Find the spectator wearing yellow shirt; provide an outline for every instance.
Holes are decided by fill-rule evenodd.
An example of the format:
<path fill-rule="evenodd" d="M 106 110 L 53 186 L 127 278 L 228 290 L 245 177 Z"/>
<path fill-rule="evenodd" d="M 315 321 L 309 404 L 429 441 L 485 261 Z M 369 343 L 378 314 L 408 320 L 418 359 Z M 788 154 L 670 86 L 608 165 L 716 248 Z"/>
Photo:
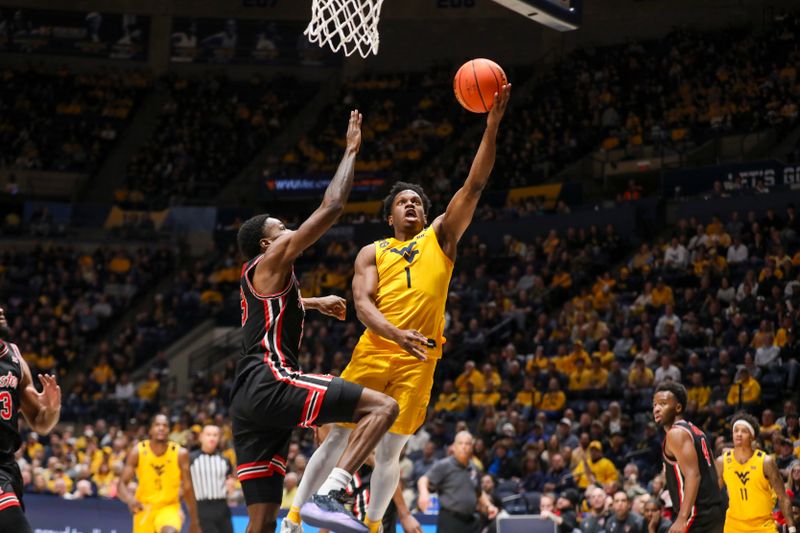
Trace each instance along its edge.
<path fill-rule="evenodd" d="M 617 297 L 611 292 L 610 288 L 606 286 L 602 288 L 599 292 L 593 292 L 592 299 L 592 307 L 596 312 L 604 313 L 608 311 Z"/>
<path fill-rule="evenodd" d="M 584 456 L 583 460 L 574 468 L 573 473 L 576 485 L 581 489 L 586 489 L 591 484 L 597 483 L 601 485 L 605 485 L 619 480 L 619 474 L 613 463 L 608 459 L 603 456 L 603 451 L 602 444 L 598 441 L 593 441 L 588 445 L 589 457 Z"/>
<path fill-rule="evenodd" d="M 569 373 L 569 379 L 568 390 L 571 392 L 581 393 L 590 389 L 591 373 L 586 367 L 584 359 L 578 359 L 575 363 L 575 367 L 573 371 Z"/>
<path fill-rule="evenodd" d="M 584 366 L 590 362 L 589 357 L 581 340 L 574 340 L 572 350 L 566 357 L 562 358 L 559 370 L 564 373 L 570 375 L 577 369 L 577 364 L 579 360 L 583 362 Z"/>
<path fill-rule="evenodd" d="M 484 379 L 481 373 L 476 370 L 474 361 L 465 361 L 464 372 L 456 378 L 455 385 L 458 392 L 465 394 L 480 391 L 484 389 L 485 383 Z"/>
<path fill-rule="evenodd" d="M 656 285 L 651 292 L 651 305 L 656 308 L 660 308 L 665 305 L 674 305 L 674 299 L 673 290 L 665 284 L 663 277 L 658 277 Z"/>
<path fill-rule="evenodd" d="M 741 403 L 745 407 L 750 406 L 754 406 L 760 403 L 761 395 L 761 386 L 750 374 L 749 370 L 745 368 L 740 368 L 738 378 L 731 387 L 728 393 L 727 402 L 728 406 L 737 406 Z"/>
<path fill-rule="evenodd" d="M 454 383 L 452 380 L 446 380 L 435 404 L 434 408 L 435 412 L 445 411 L 443 412 L 456 413 L 463 412 L 467 406 L 466 397 L 455 390 Z"/>
<path fill-rule="evenodd" d="M 783 348 L 788 341 L 788 337 L 789 333 L 793 328 L 793 320 L 791 315 L 787 315 L 783 320 L 781 326 L 776 333 L 773 342 L 776 347 Z"/>
<path fill-rule="evenodd" d="M 523 408 L 523 416 L 526 416 L 530 411 L 532 409 L 540 405 L 542 397 L 541 393 L 535 389 L 533 379 L 526 377 L 523 383 L 523 388 L 516 394 L 515 401 L 519 406 Z"/>
<path fill-rule="evenodd" d="M 652 370 L 645 365 L 644 357 L 638 356 L 637 355 L 629 372 L 628 380 L 629 386 L 635 389 L 643 389 L 652 388 L 654 383 L 654 374 Z"/>
<path fill-rule="evenodd" d="M 709 266 L 711 273 L 717 276 L 723 276 L 727 271 L 727 262 L 725 258 L 717 252 L 717 247 L 711 247 L 708 253 L 708 258 Z"/>
<path fill-rule="evenodd" d="M 538 408 L 548 413 L 548 415 L 554 419 L 560 416 L 560 414 L 564 407 L 566 402 L 566 396 L 562 390 L 561 392 L 560 384 L 556 378 L 550 378 L 548 385 L 548 391 L 542 395 L 541 401 Z"/>
<path fill-rule="evenodd" d="M 482 375 L 484 382 L 484 387 L 490 382 L 492 382 L 495 389 L 499 388 L 501 383 L 501 379 L 499 374 L 491 364 L 487 363 L 482 366 Z"/>
<path fill-rule="evenodd" d="M 703 383 L 703 373 L 699 371 L 694 371 L 691 378 L 692 382 L 691 386 L 687 390 L 687 397 L 688 401 L 694 401 L 701 411 L 708 408 L 711 394 L 711 388 Z"/>
<path fill-rule="evenodd" d="M 608 371 L 603 367 L 601 359 L 599 357 L 593 356 L 591 366 L 589 370 L 590 377 L 589 378 L 589 390 L 596 391 L 600 391 L 606 389 L 608 381 Z"/>
<path fill-rule="evenodd" d="M 608 369 L 615 358 L 614 352 L 610 348 L 610 342 L 606 339 L 604 339 L 599 342 L 598 346 L 598 350 L 592 353 L 592 359 L 598 358 L 604 368 Z"/>
<path fill-rule="evenodd" d="M 496 389 L 493 381 L 490 380 L 485 382 L 485 389 L 480 392 L 474 393 L 472 397 L 473 404 L 477 407 L 496 407 L 500 400 L 500 394 Z"/>
<path fill-rule="evenodd" d="M 550 287 L 553 289 L 560 289 L 564 291 L 568 290 L 572 285 L 572 278 L 569 272 L 564 270 L 558 269 L 551 279 Z"/>
<path fill-rule="evenodd" d="M 115 375 L 113 370 L 109 364 L 107 357 L 103 355 L 99 359 L 97 365 L 92 370 L 90 376 L 94 382 L 102 387 L 112 379 Z"/>
<path fill-rule="evenodd" d="M 539 345 L 533 355 L 529 357 L 526 363 L 526 373 L 530 373 L 533 372 L 533 368 L 536 367 L 541 370 L 546 369 L 550 361 L 550 359 L 545 355 L 543 346 Z"/>
<path fill-rule="evenodd" d="M 38 457 L 44 457 L 44 447 L 38 440 L 38 434 L 32 431 L 27 435 L 27 439 L 25 443 L 25 454 L 30 462 L 31 462 Z"/>
<path fill-rule="evenodd" d="M 773 432 L 782 432 L 782 428 L 776 421 L 775 413 L 770 409 L 765 409 L 762 413 L 761 418 L 760 433 L 765 441 L 771 438 Z"/>
<path fill-rule="evenodd" d="M 160 384 L 157 371 L 151 370 L 148 375 L 148 379 L 140 384 L 137 390 L 137 397 L 144 402 L 153 402 L 158 395 Z"/>
<path fill-rule="evenodd" d="M 118 477 L 111 469 L 108 462 L 103 462 L 100 466 L 97 472 L 92 475 L 92 480 L 97 487 L 97 493 L 99 497 L 112 498 L 116 497 L 116 484 L 118 481 Z"/>
<path fill-rule="evenodd" d="M 131 268 L 132 264 L 129 258 L 120 250 L 114 256 L 110 261 L 108 265 L 108 269 L 112 272 L 118 274 L 125 274 L 129 272 Z"/>
<path fill-rule="evenodd" d="M 52 469 L 50 478 L 47 483 L 47 487 L 51 492 L 56 493 L 56 481 L 62 480 L 66 486 L 66 492 L 72 492 L 74 483 L 71 477 L 64 472 L 64 466 L 58 461 Z"/>

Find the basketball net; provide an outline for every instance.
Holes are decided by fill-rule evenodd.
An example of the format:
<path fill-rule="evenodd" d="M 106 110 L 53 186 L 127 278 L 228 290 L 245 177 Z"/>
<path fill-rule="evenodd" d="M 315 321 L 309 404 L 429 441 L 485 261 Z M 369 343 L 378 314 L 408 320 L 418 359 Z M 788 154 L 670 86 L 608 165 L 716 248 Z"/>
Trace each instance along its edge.
<path fill-rule="evenodd" d="M 329 46 L 333 52 L 343 51 L 347 57 L 357 51 L 364 58 L 368 57 L 370 53 L 377 54 L 379 45 L 378 23 L 383 0 L 313 0 L 312 9 L 312 18 L 304 33 L 312 43 L 317 43 L 320 47 Z"/>

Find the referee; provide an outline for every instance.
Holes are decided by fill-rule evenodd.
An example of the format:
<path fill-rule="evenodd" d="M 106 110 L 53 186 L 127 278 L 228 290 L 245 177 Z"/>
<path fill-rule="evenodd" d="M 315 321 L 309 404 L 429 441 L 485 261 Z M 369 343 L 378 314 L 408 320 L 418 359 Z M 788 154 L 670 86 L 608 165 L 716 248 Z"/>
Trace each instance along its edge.
<path fill-rule="evenodd" d="M 232 476 L 233 471 L 230 462 L 219 453 L 217 449 L 221 434 L 220 428 L 214 425 L 205 425 L 200 435 L 201 448 L 190 453 L 190 468 L 198 509 L 198 515 L 204 533 L 233 533 L 231 513 L 226 500 L 226 480 Z"/>

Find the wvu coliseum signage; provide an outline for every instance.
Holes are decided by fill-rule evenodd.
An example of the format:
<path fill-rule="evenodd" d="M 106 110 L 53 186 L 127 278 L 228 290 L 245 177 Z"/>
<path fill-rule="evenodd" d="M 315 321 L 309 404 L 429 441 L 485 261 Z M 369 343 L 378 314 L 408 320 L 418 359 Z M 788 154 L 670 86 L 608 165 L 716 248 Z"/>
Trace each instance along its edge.
<path fill-rule="evenodd" d="M 788 165 L 776 160 L 764 160 L 752 162 L 669 171 L 664 174 L 663 185 L 663 192 L 665 196 L 672 197 L 676 195 L 676 188 L 680 188 L 680 196 L 690 196 L 704 193 L 711 190 L 715 181 L 720 180 L 727 191 L 752 189 L 760 180 L 767 188 L 800 185 L 800 165 Z"/>

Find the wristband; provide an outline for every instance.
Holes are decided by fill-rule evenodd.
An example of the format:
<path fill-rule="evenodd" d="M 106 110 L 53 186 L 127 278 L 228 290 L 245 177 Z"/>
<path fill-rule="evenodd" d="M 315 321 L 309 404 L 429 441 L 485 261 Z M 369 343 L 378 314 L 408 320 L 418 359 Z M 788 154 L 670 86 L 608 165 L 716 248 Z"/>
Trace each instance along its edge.
<path fill-rule="evenodd" d="M 789 533 L 797 533 L 797 528 L 794 526 L 790 526 L 787 528 L 788 532 Z"/>

